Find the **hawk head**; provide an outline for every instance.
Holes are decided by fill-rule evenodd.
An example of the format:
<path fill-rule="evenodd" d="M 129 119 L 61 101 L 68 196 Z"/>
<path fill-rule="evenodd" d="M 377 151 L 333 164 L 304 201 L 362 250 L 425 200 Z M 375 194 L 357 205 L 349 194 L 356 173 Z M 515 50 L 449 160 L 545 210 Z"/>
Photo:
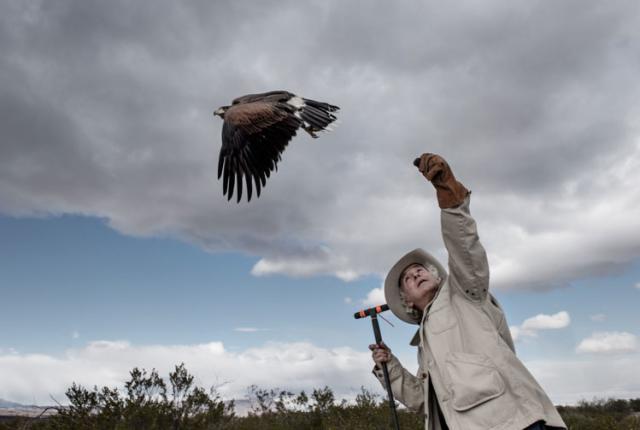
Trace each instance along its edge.
<path fill-rule="evenodd" d="M 213 113 L 214 116 L 218 116 L 223 119 L 224 119 L 225 112 L 231 107 L 229 106 L 223 106 L 221 107 L 220 107 L 216 110 Z"/>

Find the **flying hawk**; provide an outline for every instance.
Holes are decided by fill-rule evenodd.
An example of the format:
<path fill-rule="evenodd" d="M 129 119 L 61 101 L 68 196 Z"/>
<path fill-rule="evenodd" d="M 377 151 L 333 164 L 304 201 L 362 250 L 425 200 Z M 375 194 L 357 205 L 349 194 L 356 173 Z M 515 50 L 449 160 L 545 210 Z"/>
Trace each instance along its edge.
<path fill-rule="evenodd" d="M 223 194 L 231 200 L 235 186 L 237 190 L 237 202 L 241 200 L 243 188 L 243 177 L 246 183 L 247 201 L 251 201 L 253 182 L 258 197 L 272 171 L 277 170 L 277 165 L 288 143 L 300 127 L 316 139 L 319 131 L 330 130 L 329 125 L 337 119 L 334 113 L 340 109 L 336 106 L 301 97 L 286 91 L 274 91 L 266 93 L 247 95 L 234 99 L 231 106 L 222 106 L 213 113 L 224 120 L 222 131 L 222 143 L 218 164 L 218 179 L 223 176 Z"/>

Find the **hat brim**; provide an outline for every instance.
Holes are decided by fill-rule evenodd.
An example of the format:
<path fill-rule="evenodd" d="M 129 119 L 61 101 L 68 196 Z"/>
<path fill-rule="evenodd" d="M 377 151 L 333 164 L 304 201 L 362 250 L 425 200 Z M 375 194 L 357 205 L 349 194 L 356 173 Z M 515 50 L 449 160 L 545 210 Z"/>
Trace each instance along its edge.
<path fill-rule="evenodd" d="M 420 264 L 424 266 L 432 265 L 436 267 L 442 280 L 440 285 L 442 285 L 447 277 L 447 273 L 444 268 L 437 259 L 422 249 L 418 248 L 408 253 L 398 260 L 389 271 L 385 280 L 384 288 L 385 298 L 389 307 L 395 316 L 408 323 L 418 325 L 421 323 L 420 319 L 411 317 L 406 311 L 400 295 L 399 283 L 402 272 L 409 266 L 413 264 Z"/>

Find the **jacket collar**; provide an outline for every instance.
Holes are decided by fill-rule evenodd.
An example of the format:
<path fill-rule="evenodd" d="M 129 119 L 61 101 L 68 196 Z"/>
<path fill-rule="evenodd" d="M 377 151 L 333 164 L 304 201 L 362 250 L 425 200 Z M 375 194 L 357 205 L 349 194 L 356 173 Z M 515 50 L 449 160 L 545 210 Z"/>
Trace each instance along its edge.
<path fill-rule="evenodd" d="M 449 284 L 448 279 L 445 279 L 442 284 L 438 289 L 435 296 L 425 309 L 420 326 L 410 341 L 410 346 L 418 346 L 420 343 L 420 332 L 423 326 L 428 323 L 428 316 L 450 306 Z"/>

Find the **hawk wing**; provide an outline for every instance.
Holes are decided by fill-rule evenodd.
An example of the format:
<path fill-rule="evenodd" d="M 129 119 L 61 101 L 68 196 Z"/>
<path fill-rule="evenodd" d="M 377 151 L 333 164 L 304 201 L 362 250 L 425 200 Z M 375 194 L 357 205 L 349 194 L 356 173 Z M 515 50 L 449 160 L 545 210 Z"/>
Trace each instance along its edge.
<path fill-rule="evenodd" d="M 264 102 L 285 102 L 296 96 L 288 91 L 280 90 L 262 93 L 245 95 L 237 98 L 232 101 L 232 105 L 255 102 L 259 101 Z"/>
<path fill-rule="evenodd" d="M 251 200 L 253 183 L 259 198 L 261 187 L 266 186 L 266 180 L 270 175 L 271 171 L 277 170 L 277 164 L 281 159 L 281 155 L 301 124 L 301 120 L 295 116 L 293 107 L 285 103 L 270 101 L 242 101 L 231 106 L 225 113 L 222 134 L 222 146 L 220 152 L 218 166 L 218 179 L 223 176 L 223 192 L 229 200 L 233 197 L 234 187 L 237 187 L 237 202 L 241 200 L 243 188 L 243 178 L 246 182 L 247 194 L 247 201 Z"/>

